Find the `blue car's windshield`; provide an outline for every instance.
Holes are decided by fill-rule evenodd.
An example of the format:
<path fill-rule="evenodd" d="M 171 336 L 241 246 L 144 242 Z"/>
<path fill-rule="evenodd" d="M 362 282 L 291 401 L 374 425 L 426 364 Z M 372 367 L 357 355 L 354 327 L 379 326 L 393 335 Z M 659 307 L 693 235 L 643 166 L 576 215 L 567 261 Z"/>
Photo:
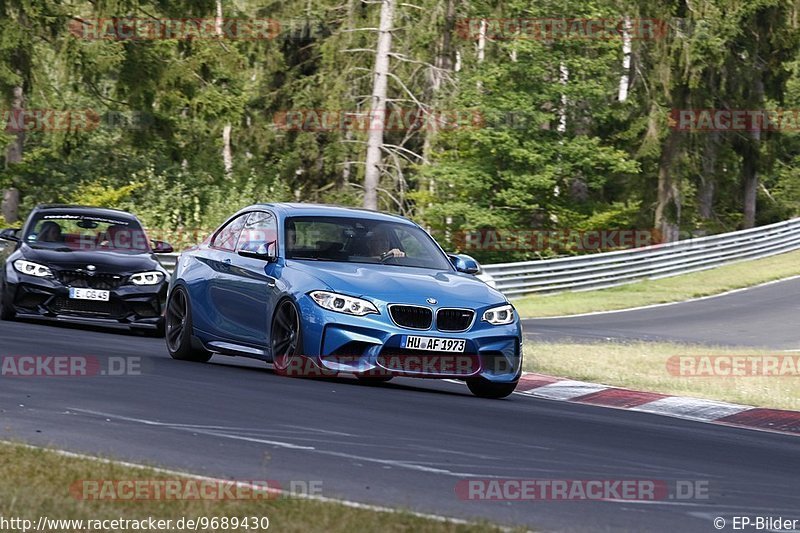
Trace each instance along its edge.
<path fill-rule="evenodd" d="M 448 260 L 429 235 L 418 227 L 407 224 L 364 218 L 305 216 L 286 218 L 284 240 L 287 259 L 314 260 L 359 263 L 372 263 L 444 270 L 452 269 Z"/>

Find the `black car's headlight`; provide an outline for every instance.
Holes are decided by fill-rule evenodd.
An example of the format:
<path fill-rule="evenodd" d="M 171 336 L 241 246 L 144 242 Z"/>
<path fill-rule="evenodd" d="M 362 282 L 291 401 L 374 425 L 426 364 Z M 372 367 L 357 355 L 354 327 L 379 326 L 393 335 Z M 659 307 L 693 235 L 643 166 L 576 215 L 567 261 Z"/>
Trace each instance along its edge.
<path fill-rule="evenodd" d="M 142 286 L 155 285 L 161 282 L 164 278 L 164 274 L 158 271 L 148 271 L 150 272 L 145 272 L 134 274 L 130 276 L 129 281 L 135 285 Z"/>
<path fill-rule="evenodd" d="M 20 259 L 19 259 L 13 262 L 14 267 L 19 273 L 37 277 L 53 277 L 53 273 L 49 267 L 36 263 Z"/>
<path fill-rule="evenodd" d="M 314 301 L 324 309 L 356 316 L 364 316 L 370 314 L 379 314 L 379 312 L 373 303 L 363 299 L 326 291 L 312 291 L 309 294 Z"/>
<path fill-rule="evenodd" d="M 505 325 L 510 324 L 515 321 L 514 309 L 512 305 L 503 305 L 501 306 L 492 308 L 487 310 L 483 313 L 482 320 L 494 325 Z"/>

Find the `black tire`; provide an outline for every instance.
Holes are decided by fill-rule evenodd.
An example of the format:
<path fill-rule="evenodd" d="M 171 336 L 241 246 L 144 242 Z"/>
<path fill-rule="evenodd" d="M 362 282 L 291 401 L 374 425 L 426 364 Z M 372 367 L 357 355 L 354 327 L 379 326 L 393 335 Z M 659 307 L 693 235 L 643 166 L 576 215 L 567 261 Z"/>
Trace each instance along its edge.
<path fill-rule="evenodd" d="M 4 304 L 6 298 L 5 289 L 4 285 L 0 287 L 0 320 L 4 321 L 8 321 L 13 320 L 16 316 L 16 312 L 10 307 Z"/>
<path fill-rule="evenodd" d="M 292 375 L 288 370 L 296 356 L 302 355 L 302 329 L 300 325 L 300 314 L 295 304 L 290 299 L 284 299 L 278 305 L 273 314 L 270 335 L 270 351 L 272 358 L 274 370 L 278 375 Z"/>
<path fill-rule="evenodd" d="M 171 357 L 177 360 L 181 360 L 197 362 L 206 362 L 212 357 L 212 353 L 204 349 L 193 346 L 192 341 L 192 333 L 191 308 L 185 291 L 177 287 L 171 294 L 167 305 L 165 321 L 166 325 L 166 344 Z"/>
<path fill-rule="evenodd" d="M 376 376 L 365 374 L 356 374 L 356 378 L 361 382 L 367 384 L 377 384 L 387 382 L 391 380 L 394 377 L 390 375 L 374 375 Z"/>
<path fill-rule="evenodd" d="M 514 381 L 509 383 L 494 383 L 482 378 L 473 378 L 467 380 L 468 387 L 474 395 L 481 398 L 494 399 L 500 399 L 508 396 L 517 388 L 518 381 Z"/>

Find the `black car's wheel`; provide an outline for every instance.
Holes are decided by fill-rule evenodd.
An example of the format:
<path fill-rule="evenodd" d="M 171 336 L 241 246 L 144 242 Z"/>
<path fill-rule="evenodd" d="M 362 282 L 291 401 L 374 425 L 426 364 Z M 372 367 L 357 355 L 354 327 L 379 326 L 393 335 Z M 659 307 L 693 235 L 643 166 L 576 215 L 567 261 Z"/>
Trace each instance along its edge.
<path fill-rule="evenodd" d="M 192 331 L 191 310 L 187 296 L 183 289 L 177 288 L 172 293 L 167 304 L 166 315 L 166 344 L 171 357 L 175 359 L 199 362 L 206 362 L 211 358 L 212 354 L 206 350 L 194 347 L 192 343 Z"/>
<path fill-rule="evenodd" d="M 4 284 L 3 286 L 0 286 L 0 320 L 6 321 L 14 319 L 16 315 L 15 311 L 9 306 L 4 303 L 6 299 L 6 292 Z"/>
<path fill-rule="evenodd" d="M 517 381 L 506 383 L 494 383 L 479 377 L 466 380 L 468 387 L 475 396 L 483 398 L 495 399 L 499 399 L 507 397 L 514 391 L 517 386 Z"/>
<path fill-rule="evenodd" d="M 300 316 L 296 306 L 291 300 L 286 299 L 279 303 L 273 315 L 270 342 L 271 351 L 275 372 L 282 375 L 294 375 L 289 370 L 295 357 L 302 355 L 302 332 L 300 326 Z M 303 373 L 299 371 L 298 375 Z"/>

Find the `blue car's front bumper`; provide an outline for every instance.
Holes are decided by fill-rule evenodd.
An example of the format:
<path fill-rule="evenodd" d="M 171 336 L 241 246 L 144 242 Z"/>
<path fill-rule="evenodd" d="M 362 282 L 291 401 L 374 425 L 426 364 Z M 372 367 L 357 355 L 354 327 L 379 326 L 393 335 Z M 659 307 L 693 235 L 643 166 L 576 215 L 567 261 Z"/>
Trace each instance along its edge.
<path fill-rule="evenodd" d="M 372 375 L 406 375 L 419 377 L 464 379 L 479 376 L 495 383 L 514 382 L 519 378 L 522 361 L 522 336 L 518 317 L 513 324 L 496 326 L 480 320 L 484 309 L 476 309 L 476 318 L 469 329 L 463 332 L 441 331 L 435 329 L 417 330 L 398 326 L 390 319 L 386 304 L 376 303 L 380 313 L 358 317 L 323 309 L 308 296 L 298 299 L 302 320 L 303 352 L 322 368 L 330 371 Z M 403 348 L 403 338 L 409 335 L 465 340 L 464 353 L 428 352 Z"/>

